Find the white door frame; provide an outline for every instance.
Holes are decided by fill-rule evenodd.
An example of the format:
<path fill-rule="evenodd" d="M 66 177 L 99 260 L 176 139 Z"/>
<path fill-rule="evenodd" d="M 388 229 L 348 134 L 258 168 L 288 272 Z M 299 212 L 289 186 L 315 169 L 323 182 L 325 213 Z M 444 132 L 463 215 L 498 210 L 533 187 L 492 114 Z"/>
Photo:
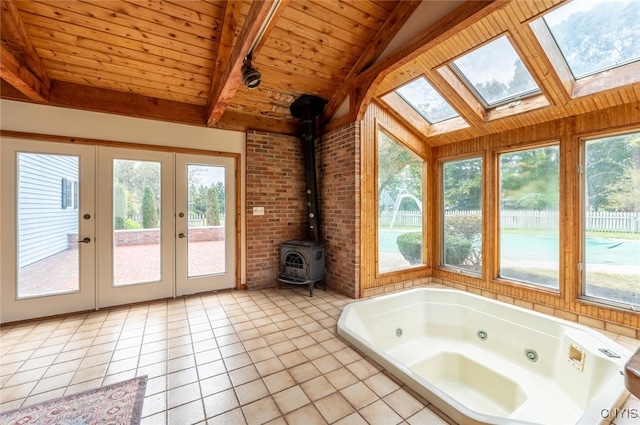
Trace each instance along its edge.
<path fill-rule="evenodd" d="M 0 250 L 3 266 L 0 272 L 2 300 L 0 304 L 0 323 L 93 309 L 96 307 L 95 264 L 95 172 L 95 146 L 65 144 L 10 138 L 2 138 L 0 145 L 1 182 L 0 191 L 4 200 L 0 222 L 1 233 Z M 17 215 L 17 188 L 18 172 L 16 164 L 18 153 L 38 153 L 54 155 L 65 155 L 79 157 L 78 183 L 78 239 L 90 238 L 87 243 L 78 243 L 79 291 L 73 292 L 18 299 L 17 288 L 18 280 Z"/>
<path fill-rule="evenodd" d="M 98 308 L 172 297 L 175 295 L 174 286 L 174 265 L 175 261 L 174 246 L 174 187 L 173 154 L 168 152 L 99 146 L 98 151 L 98 211 L 100 215 L 98 223 Z M 114 286 L 113 260 L 114 256 L 113 237 L 113 159 L 159 162 L 161 167 L 161 203 L 160 207 L 161 247 L 160 269 L 161 277 L 158 281 L 120 286 Z"/>
<path fill-rule="evenodd" d="M 217 156 L 186 154 L 176 154 L 176 191 L 176 296 L 223 289 L 235 288 L 237 284 L 237 229 L 239 224 L 237 218 L 237 158 L 229 156 Z M 188 237 L 180 237 L 180 235 L 188 236 L 188 176 L 187 169 L 188 165 L 197 165 L 223 167 L 225 179 L 225 241 L 224 245 L 225 255 L 225 273 L 188 277 Z"/>

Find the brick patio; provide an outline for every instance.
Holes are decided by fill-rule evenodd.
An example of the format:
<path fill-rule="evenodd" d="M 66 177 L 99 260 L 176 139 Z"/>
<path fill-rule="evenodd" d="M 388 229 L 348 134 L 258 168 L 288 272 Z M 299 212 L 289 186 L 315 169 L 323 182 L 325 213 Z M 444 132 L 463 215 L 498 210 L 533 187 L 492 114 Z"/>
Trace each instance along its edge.
<path fill-rule="evenodd" d="M 59 253 L 20 269 L 19 274 L 19 297 L 74 291 L 78 289 L 78 250 L 70 249 Z M 158 280 L 160 276 L 159 245 L 116 246 L 114 253 L 115 281 L 119 284 L 128 284 Z M 210 241 L 206 242 L 189 242 L 189 262 L 188 273 L 189 277 L 211 274 L 221 273 L 225 271 L 225 246 L 224 241 Z"/>

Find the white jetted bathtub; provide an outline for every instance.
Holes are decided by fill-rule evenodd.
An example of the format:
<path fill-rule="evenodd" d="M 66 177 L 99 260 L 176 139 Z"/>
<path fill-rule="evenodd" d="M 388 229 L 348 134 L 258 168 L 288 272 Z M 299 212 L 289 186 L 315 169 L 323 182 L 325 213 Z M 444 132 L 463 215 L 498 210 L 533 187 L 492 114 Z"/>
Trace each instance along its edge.
<path fill-rule="evenodd" d="M 610 409 L 616 407 L 627 394 L 624 384 L 624 366 L 631 353 L 623 347 L 599 333 L 584 326 L 465 292 L 451 289 L 418 288 L 355 302 L 345 307 L 338 322 L 338 333 L 454 420 L 461 424 L 576 424 L 593 425 L 603 422 Z"/>

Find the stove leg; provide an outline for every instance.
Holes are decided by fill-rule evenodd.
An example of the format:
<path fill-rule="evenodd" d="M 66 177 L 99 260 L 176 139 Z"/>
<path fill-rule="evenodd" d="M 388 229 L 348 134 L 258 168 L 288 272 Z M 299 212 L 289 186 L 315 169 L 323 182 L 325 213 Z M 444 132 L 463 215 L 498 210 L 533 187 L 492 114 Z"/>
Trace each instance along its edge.
<path fill-rule="evenodd" d="M 308 282 L 309 293 L 309 297 L 313 297 L 313 292 L 314 282 L 310 282 L 309 284 Z"/>

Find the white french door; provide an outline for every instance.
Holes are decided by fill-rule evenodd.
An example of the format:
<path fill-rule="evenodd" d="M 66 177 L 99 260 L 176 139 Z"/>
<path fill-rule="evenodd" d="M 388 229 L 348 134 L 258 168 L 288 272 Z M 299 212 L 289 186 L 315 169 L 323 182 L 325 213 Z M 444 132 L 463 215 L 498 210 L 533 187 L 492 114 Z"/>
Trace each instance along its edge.
<path fill-rule="evenodd" d="M 235 158 L 176 154 L 176 295 L 182 295 L 236 287 L 236 162 Z"/>
<path fill-rule="evenodd" d="M 0 204 L 2 211 L 0 222 L 0 322 L 7 322 L 235 287 L 237 278 L 236 255 L 237 233 L 237 158 L 179 154 L 156 151 L 3 138 L 0 147 Z"/>
<path fill-rule="evenodd" d="M 173 153 L 99 146 L 98 151 L 98 209 L 99 213 L 98 228 L 98 307 L 103 307 L 170 297 L 174 295 L 174 192 Z"/>
<path fill-rule="evenodd" d="M 6 322 L 91 309 L 95 307 L 95 257 L 96 253 L 95 222 L 95 147 L 89 146 L 42 142 L 3 138 L 1 142 L 1 195 L 2 200 L 1 235 L 1 321 Z"/>

